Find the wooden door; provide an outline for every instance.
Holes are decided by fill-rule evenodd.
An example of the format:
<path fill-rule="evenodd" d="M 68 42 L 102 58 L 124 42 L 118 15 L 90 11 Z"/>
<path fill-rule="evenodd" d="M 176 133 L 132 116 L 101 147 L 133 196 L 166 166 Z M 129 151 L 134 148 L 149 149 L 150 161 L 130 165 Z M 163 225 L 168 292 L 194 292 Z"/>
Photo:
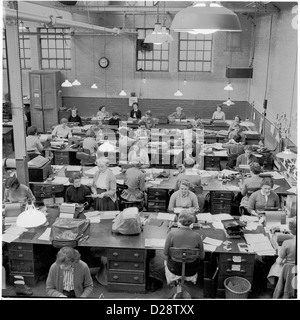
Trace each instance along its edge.
<path fill-rule="evenodd" d="M 30 96 L 31 102 L 30 106 L 31 118 L 31 122 L 32 126 L 37 126 L 38 130 L 44 132 L 43 112 L 42 97 L 41 85 L 40 74 L 36 73 L 30 73 Z"/>

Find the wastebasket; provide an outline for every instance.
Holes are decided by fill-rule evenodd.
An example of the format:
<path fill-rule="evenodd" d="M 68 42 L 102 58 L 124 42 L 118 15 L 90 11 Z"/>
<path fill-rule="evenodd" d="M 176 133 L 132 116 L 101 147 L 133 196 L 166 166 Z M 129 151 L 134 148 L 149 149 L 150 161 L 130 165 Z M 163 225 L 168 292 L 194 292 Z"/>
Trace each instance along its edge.
<path fill-rule="evenodd" d="M 225 298 L 228 299 L 247 299 L 249 292 L 251 289 L 251 283 L 246 279 L 245 278 L 236 276 L 231 276 L 233 277 L 229 277 L 224 280 L 225 294 Z"/>

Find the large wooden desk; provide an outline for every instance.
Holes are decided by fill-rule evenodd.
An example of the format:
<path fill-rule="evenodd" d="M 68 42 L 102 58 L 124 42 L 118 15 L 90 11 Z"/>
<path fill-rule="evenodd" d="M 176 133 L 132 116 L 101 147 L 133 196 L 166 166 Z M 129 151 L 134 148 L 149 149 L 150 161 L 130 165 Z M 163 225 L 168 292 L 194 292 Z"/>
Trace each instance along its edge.
<path fill-rule="evenodd" d="M 159 227 L 157 223 L 152 223 L 157 217 L 155 213 L 151 213 L 152 220 L 145 226 L 143 231 L 138 235 L 128 236 L 117 234 L 111 232 L 112 224 L 112 220 L 103 220 L 99 223 L 91 223 L 89 232 L 90 238 L 86 241 L 78 244 L 78 250 L 84 247 L 105 249 L 105 254 L 108 259 L 108 290 L 115 291 L 138 292 L 145 292 L 148 266 L 147 250 L 152 249 L 157 249 L 161 251 L 162 247 L 145 247 L 145 239 L 165 239 L 168 231 L 169 222 L 165 221 Z M 51 246 L 51 241 L 39 240 L 39 238 L 47 228 L 42 226 L 31 230 L 36 233 L 31 240 L 18 239 L 8 244 L 8 248 L 10 263 L 10 275 L 11 279 L 15 275 L 24 275 L 26 283 L 33 285 L 36 283 L 39 275 L 39 268 L 36 264 L 43 246 Z M 218 296 L 223 297 L 225 291 L 223 283 L 228 276 L 242 276 L 252 282 L 254 265 L 254 253 L 241 253 L 238 248 L 237 243 L 245 243 L 244 238 L 239 239 L 229 239 L 232 243 L 230 251 L 225 250 L 222 243 L 215 251 L 219 258 L 218 263 L 219 270 L 218 274 L 217 287 Z M 210 224 L 210 229 L 198 228 L 194 229 L 195 232 L 199 232 L 203 238 L 208 237 L 224 241 L 227 239 L 223 230 L 216 229 Z M 48 209 L 48 214 L 47 220 L 50 224 L 46 227 L 51 227 L 58 215 L 58 210 L 52 209 Z M 259 233 L 264 231 L 261 227 L 255 231 L 245 231 L 249 233 Z M 54 261 L 55 257 L 48 257 Z"/>

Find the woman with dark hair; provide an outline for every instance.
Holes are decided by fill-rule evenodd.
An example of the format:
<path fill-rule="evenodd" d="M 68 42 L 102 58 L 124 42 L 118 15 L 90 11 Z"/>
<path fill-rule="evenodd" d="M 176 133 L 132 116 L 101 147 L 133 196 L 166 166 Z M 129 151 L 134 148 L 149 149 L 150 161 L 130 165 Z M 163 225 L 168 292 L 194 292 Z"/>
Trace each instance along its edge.
<path fill-rule="evenodd" d="M 130 118 L 137 120 L 141 119 L 142 115 L 141 111 L 137 108 L 139 107 L 137 102 L 134 102 L 132 105 L 132 110 L 130 112 Z"/>
<path fill-rule="evenodd" d="M 212 116 L 212 121 L 217 120 L 221 120 L 225 121 L 225 114 L 222 110 L 222 106 L 221 105 L 217 105 L 217 110 L 215 111 L 214 112 Z"/>
<path fill-rule="evenodd" d="M 109 118 L 109 114 L 106 110 L 105 106 L 101 106 L 100 105 L 99 110 L 96 115 L 96 117 L 100 120 L 102 120 L 106 118 Z"/>
<path fill-rule="evenodd" d="M 253 148 L 251 145 L 247 145 L 243 147 L 245 148 L 244 149 L 245 153 L 238 156 L 236 162 L 236 168 L 239 169 L 239 165 L 249 165 L 253 162 L 257 162 L 257 158 L 253 155 Z"/>
<path fill-rule="evenodd" d="M 10 203 L 16 202 L 20 202 L 35 201 L 36 199 L 29 187 L 25 186 L 27 185 L 20 184 L 19 180 L 14 176 L 9 178 L 8 178 L 5 183 L 4 200 L 4 202 L 12 202 Z"/>
<path fill-rule="evenodd" d="M 272 178 L 264 178 L 261 183 L 260 188 L 261 186 L 261 189 L 252 193 L 249 199 L 248 206 L 248 212 L 252 215 L 256 216 L 260 215 L 256 212 L 259 211 L 264 211 L 265 208 L 274 208 L 274 210 L 279 208 L 280 206 L 279 196 L 273 191 L 272 192 L 273 185 L 274 187 L 274 182 Z"/>
<path fill-rule="evenodd" d="M 230 125 L 228 130 L 229 132 L 229 133 L 234 130 L 238 128 L 241 128 L 240 124 L 241 122 L 241 117 L 238 115 L 236 115 L 234 119 Z"/>
<path fill-rule="evenodd" d="M 66 118 L 62 118 L 60 121 L 60 124 L 56 126 L 53 130 L 51 134 L 53 138 L 70 138 L 72 137 L 72 133 L 70 128 L 67 125 L 68 121 Z"/>
<path fill-rule="evenodd" d="M 153 117 L 152 118 L 152 113 L 149 109 L 147 112 L 146 110 L 144 122 L 146 123 L 146 128 L 149 129 L 153 128 L 155 127 L 155 123 Z"/>
<path fill-rule="evenodd" d="M 65 197 L 65 201 L 68 202 L 73 203 L 84 204 L 84 209 L 87 210 L 90 208 L 92 202 L 92 198 L 87 196 L 90 196 L 92 192 L 90 188 L 86 185 L 82 185 L 81 182 L 82 174 L 77 172 L 73 173 L 71 177 L 69 178 L 69 182 L 73 184 L 69 186 L 66 190 Z"/>
<path fill-rule="evenodd" d="M 93 282 L 88 265 L 80 259 L 80 253 L 76 249 L 69 247 L 63 247 L 57 254 L 55 262 L 51 265 L 46 282 L 46 290 L 47 296 L 51 297 L 66 298 L 87 298 L 92 293 L 93 289 Z"/>
<path fill-rule="evenodd" d="M 130 163 L 134 161 L 139 161 L 140 164 L 144 167 L 148 167 L 149 165 L 149 158 L 148 154 L 143 147 L 143 143 L 140 141 L 136 141 L 138 142 L 134 142 L 128 154 L 128 162 Z"/>
<path fill-rule="evenodd" d="M 44 148 L 40 140 L 37 135 L 37 127 L 33 126 L 29 127 L 28 126 L 27 132 L 26 143 L 26 147 L 27 151 L 31 151 L 35 153 L 36 154 L 41 155 L 42 152 Z"/>
<path fill-rule="evenodd" d="M 83 126 L 81 117 L 78 115 L 78 111 L 76 107 L 75 106 L 72 110 L 71 108 L 71 114 L 68 118 L 68 122 L 71 122 L 78 123 L 79 126 Z"/>

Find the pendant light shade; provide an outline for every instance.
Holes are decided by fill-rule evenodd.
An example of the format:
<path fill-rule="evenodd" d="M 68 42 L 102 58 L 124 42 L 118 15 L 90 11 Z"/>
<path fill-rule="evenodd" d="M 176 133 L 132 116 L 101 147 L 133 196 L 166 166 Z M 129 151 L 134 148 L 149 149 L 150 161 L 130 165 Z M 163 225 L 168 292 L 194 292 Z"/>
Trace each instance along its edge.
<path fill-rule="evenodd" d="M 231 83 L 228 83 L 224 88 L 224 90 L 229 91 L 233 91 L 233 87 L 232 87 Z"/>
<path fill-rule="evenodd" d="M 25 209 L 17 218 L 16 222 L 17 226 L 25 228 L 33 228 L 38 227 L 46 223 L 47 220 L 43 212 L 35 208 L 34 204 L 27 204 Z"/>
<path fill-rule="evenodd" d="M 228 98 L 228 100 L 222 103 L 228 106 L 230 106 L 236 104 L 229 99 L 231 98 Z"/>
<path fill-rule="evenodd" d="M 72 86 L 79 86 L 82 84 L 76 79 L 72 82 Z"/>
<path fill-rule="evenodd" d="M 174 96 L 183 96 L 183 93 L 178 89 L 174 94 Z"/>
<path fill-rule="evenodd" d="M 218 4 L 214 3 L 197 3 L 178 12 L 175 16 L 172 22 L 170 29 L 176 32 L 186 32 L 194 34 L 210 34 L 219 31 L 240 32 L 242 31 L 240 22 L 236 14 L 230 10 Z"/>
<path fill-rule="evenodd" d="M 95 83 L 90 87 L 93 89 L 97 89 L 98 88 L 96 84 Z"/>
<path fill-rule="evenodd" d="M 62 84 L 61 86 L 64 87 L 72 87 L 72 83 L 70 82 L 68 82 L 70 81 L 66 79 Z"/>
<path fill-rule="evenodd" d="M 297 158 L 297 154 L 293 153 L 291 150 L 286 148 L 285 150 L 277 154 L 276 153 L 276 157 L 283 159 L 295 159 Z"/>
<path fill-rule="evenodd" d="M 155 23 L 154 31 L 150 34 L 147 35 L 144 41 L 144 43 L 153 43 L 159 45 L 163 44 L 162 43 L 162 30 L 161 23 Z"/>
<path fill-rule="evenodd" d="M 119 92 L 119 96 L 125 96 L 128 94 L 122 89 L 120 93 Z"/>
<path fill-rule="evenodd" d="M 162 26 L 161 33 L 162 31 L 161 39 L 163 44 L 164 43 L 169 43 L 173 41 L 174 40 L 172 36 L 168 33 L 166 26 Z"/>

